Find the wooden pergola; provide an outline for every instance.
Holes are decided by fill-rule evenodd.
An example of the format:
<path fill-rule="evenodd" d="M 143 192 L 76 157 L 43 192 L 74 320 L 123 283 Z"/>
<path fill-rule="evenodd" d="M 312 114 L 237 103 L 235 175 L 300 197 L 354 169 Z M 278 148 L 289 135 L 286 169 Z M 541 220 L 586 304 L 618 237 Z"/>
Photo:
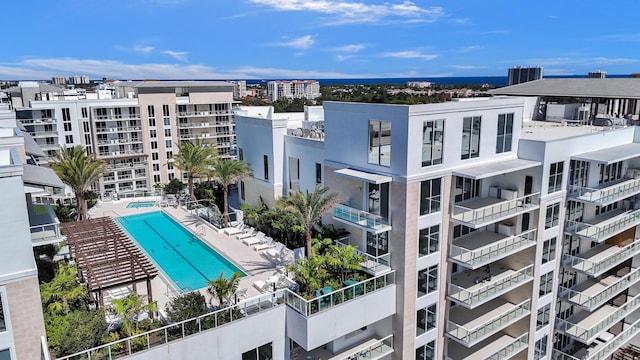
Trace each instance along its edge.
<path fill-rule="evenodd" d="M 67 243 L 69 247 L 70 255 L 76 262 L 80 279 L 86 281 L 89 292 L 96 293 L 100 306 L 104 306 L 103 290 L 131 284 L 135 292 L 137 282 L 146 281 L 147 287 L 148 301 L 152 302 L 151 281 L 159 272 L 148 258 L 142 253 L 132 241 L 112 219 L 107 217 L 96 218 L 60 224 L 62 232 L 67 238 Z"/>

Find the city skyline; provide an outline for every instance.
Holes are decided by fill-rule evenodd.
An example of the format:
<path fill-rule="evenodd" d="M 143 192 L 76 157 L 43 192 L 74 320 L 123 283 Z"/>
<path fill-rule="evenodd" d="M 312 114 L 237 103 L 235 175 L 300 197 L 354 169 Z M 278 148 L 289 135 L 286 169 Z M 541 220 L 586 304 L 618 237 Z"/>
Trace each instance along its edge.
<path fill-rule="evenodd" d="M 514 66 L 543 66 L 546 75 L 586 75 L 588 71 L 601 70 L 611 74 L 628 74 L 640 70 L 640 58 L 635 54 L 640 35 L 629 21 L 622 21 L 617 12 L 592 9 L 577 1 L 558 2 L 541 1 L 534 7 L 501 0 L 489 2 L 444 2 L 308 0 L 245 0 L 230 2 L 209 2 L 198 0 L 140 0 L 133 2 L 76 1 L 52 3 L 39 0 L 31 3 L 10 2 L 4 6 L 6 14 L 13 14 L 5 20 L 6 28 L 13 29 L 15 35 L 6 37 L 0 62 L 0 79 L 48 79 L 54 76 L 87 75 L 93 79 L 105 76 L 116 79 L 203 79 L 352 78 L 490 76 L 505 76 L 508 68 Z M 626 0 L 617 7 L 631 14 L 640 9 L 640 4 Z"/>

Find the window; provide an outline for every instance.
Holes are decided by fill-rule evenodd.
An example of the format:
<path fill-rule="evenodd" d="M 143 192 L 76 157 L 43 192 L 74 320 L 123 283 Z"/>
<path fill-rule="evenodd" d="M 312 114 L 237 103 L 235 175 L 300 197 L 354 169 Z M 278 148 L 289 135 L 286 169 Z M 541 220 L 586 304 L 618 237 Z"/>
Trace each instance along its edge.
<path fill-rule="evenodd" d="M 500 153 L 507 152 L 511 151 L 512 145 L 513 124 L 513 120 L 514 114 L 510 113 L 508 114 L 499 114 L 498 119 L 497 132 L 496 153 Z"/>
<path fill-rule="evenodd" d="M 420 205 L 420 215 L 429 214 L 435 212 L 440 211 L 441 201 L 441 178 L 423 181 L 421 182 Z"/>
<path fill-rule="evenodd" d="M 84 107 L 82 107 L 81 110 L 81 114 L 82 118 L 88 118 L 88 108 Z"/>
<path fill-rule="evenodd" d="M 553 271 L 550 272 L 545 274 L 541 275 L 539 294 L 541 296 L 551 293 L 553 289 L 553 285 L 554 277 Z"/>
<path fill-rule="evenodd" d="M 422 167 L 434 165 L 442 164 L 443 154 L 444 128 L 444 120 L 437 120 L 433 121 L 425 121 L 423 125 L 423 134 L 422 157 Z"/>
<path fill-rule="evenodd" d="M 154 181 L 154 183 L 158 184 L 159 182 L 160 184 L 160 175 L 153 175 Z"/>
<path fill-rule="evenodd" d="M 169 181 L 173 180 L 175 178 L 175 174 L 173 173 L 169 173 L 168 176 Z"/>
<path fill-rule="evenodd" d="M 238 148 L 238 160 L 243 161 L 244 159 L 244 155 L 243 148 Z"/>
<path fill-rule="evenodd" d="M 68 144 L 73 144 L 73 136 L 71 135 L 66 135 L 65 138 L 65 143 Z"/>
<path fill-rule="evenodd" d="M 436 327 L 437 311 L 437 305 L 433 304 L 424 309 L 420 309 L 417 311 L 416 330 L 417 335 L 420 335 Z"/>
<path fill-rule="evenodd" d="M 173 156 L 172 151 L 167 151 L 166 154 L 166 159 L 170 159 L 174 157 Z"/>
<path fill-rule="evenodd" d="M 622 172 L 622 162 L 617 162 L 612 164 L 606 165 L 600 164 L 600 173 L 599 184 L 605 183 L 619 179 L 621 179 L 623 175 Z"/>
<path fill-rule="evenodd" d="M 288 158 L 289 174 L 289 189 L 295 191 L 299 191 L 300 168 L 300 162 L 299 158 L 291 157 Z"/>
<path fill-rule="evenodd" d="M 589 171 L 589 162 L 576 160 L 571 160 L 570 162 L 569 177 L 570 187 L 569 191 L 573 191 L 572 187 L 583 187 L 587 186 L 588 177 Z"/>
<path fill-rule="evenodd" d="M 368 163 L 386 166 L 390 166 L 391 144 L 391 122 L 387 121 L 383 121 L 369 120 L 369 144 Z"/>
<path fill-rule="evenodd" d="M 149 126 L 151 127 L 155 127 L 156 125 L 156 123 L 155 118 L 149 118 Z"/>
<path fill-rule="evenodd" d="M 151 149 L 157 149 L 158 147 L 157 141 L 152 141 L 150 142 L 151 146 Z"/>
<path fill-rule="evenodd" d="M 244 181 L 241 180 L 240 183 L 240 197 L 244 202 L 245 198 L 245 185 Z"/>
<path fill-rule="evenodd" d="M 556 203 L 547 207 L 546 212 L 545 229 L 548 229 L 553 227 L 558 226 L 559 222 L 560 207 L 560 203 Z"/>
<path fill-rule="evenodd" d="M 604 206 L 596 206 L 595 215 L 603 214 L 617 209 L 618 207 L 618 203 L 614 203 Z"/>
<path fill-rule="evenodd" d="M 5 350 L 0 350 L 0 360 L 11 360 L 10 349 L 3 349 Z"/>
<path fill-rule="evenodd" d="M 269 180 L 269 169 L 268 156 L 266 155 L 263 156 L 264 175 L 264 180 Z"/>
<path fill-rule="evenodd" d="M 556 239 L 555 237 L 548 240 L 545 240 L 543 244 L 542 257 L 542 263 L 545 263 L 550 261 L 555 260 L 556 254 Z"/>
<path fill-rule="evenodd" d="M 167 170 L 173 170 L 174 168 L 172 164 L 173 163 L 167 163 Z"/>
<path fill-rule="evenodd" d="M 160 171 L 159 166 L 159 164 L 155 164 L 151 165 L 153 166 L 153 171 Z"/>
<path fill-rule="evenodd" d="M 322 164 L 318 163 L 316 163 L 315 166 L 315 173 L 316 183 L 317 185 L 322 183 Z"/>
<path fill-rule="evenodd" d="M 6 325 L 4 312 L 3 307 L 3 294 L 4 293 L 0 292 L 0 333 L 7 331 Z"/>
<path fill-rule="evenodd" d="M 69 122 L 63 122 L 63 125 L 64 131 L 68 132 L 72 131 L 72 124 Z"/>
<path fill-rule="evenodd" d="M 550 320 L 550 310 L 551 304 L 547 304 L 541 308 L 539 308 L 537 312 L 536 324 L 536 329 L 539 330 L 543 327 L 549 324 Z"/>
<path fill-rule="evenodd" d="M 555 163 L 551 163 L 550 170 L 548 189 L 548 193 L 556 192 L 562 189 L 562 182 L 563 162 L 559 162 Z"/>
<path fill-rule="evenodd" d="M 162 104 L 163 112 L 163 117 L 167 117 L 170 116 L 169 113 L 169 105 L 165 104 L 163 106 Z"/>
<path fill-rule="evenodd" d="M 170 126 L 171 122 L 170 121 L 170 117 L 164 117 L 163 120 L 164 125 L 166 126 Z"/>
<path fill-rule="evenodd" d="M 418 297 L 420 297 L 433 292 L 437 290 L 438 286 L 438 265 L 434 265 L 418 272 Z"/>
<path fill-rule="evenodd" d="M 62 108 L 62 113 L 63 121 L 69 121 L 71 120 L 70 113 L 70 109 L 68 108 Z"/>
<path fill-rule="evenodd" d="M 269 343 L 256 348 L 242 354 L 242 360 L 272 360 L 273 358 L 272 343 Z"/>
<path fill-rule="evenodd" d="M 85 144 L 87 145 L 91 145 L 91 138 L 90 134 L 85 134 L 84 136 Z M 88 148 L 87 150 L 89 150 Z"/>
<path fill-rule="evenodd" d="M 148 108 L 148 117 L 150 118 L 154 118 L 155 116 L 155 109 L 153 105 L 148 105 L 147 110 Z M 149 125 L 151 126 L 155 126 L 155 122 L 154 125 Z"/>
<path fill-rule="evenodd" d="M 157 138 L 157 131 L 155 130 L 150 130 L 150 138 Z"/>
<path fill-rule="evenodd" d="M 456 177 L 455 202 L 466 200 L 480 196 L 480 180 L 473 179 L 461 177 Z"/>
<path fill-rule="evenodd" d="M 467 117 L 463 118 L 462 148 L 462 152 L 461 159 L 475 158 L 479 156 L 480 137 L 481 121 L 481 116 L 475 116 L 473 117 Z"/>
<path fill-rule="evenodd" d="M 534 355 L 534 359 L 537 360 L 544 358 L 547 354 L 547 347 L 548 337 L 546 334 L 545 336 L 535 342 Z"/>
<path fill-rule="evenodd" d="M 159 158 L 159 154 L 157 152 L 153 152 L 152 155 L 152 160 L 157 161 Z"/>
<path fill-rule="evenodd" d="M 164 132 L 164 136 L 166 137 L 170 137 L 171 135 L 171 129 L 165 129 Z"/>
<path fill-rule="evenodd" d="M 434 360 L 435 358 L 435 341 L 432 341 L 416 349 L 416 360 Z"/>
<path fill-rule="evenodd" d="M 425 256 L 439 251 L 439 247 L 440 225 L 435 225 L 424 229 L 419 230 L 419 256 Z"/>
<path fill-rule="evenodd" d="M 165 140 L 165 147 L 167 148 L 171 148 L 172 146 L 172 141 L 170 140 Z"/>
<path fill-rule="evenodd" d="M 477 230 L 472 228 L 464 225 L 455 225 L 453 231 L 454 229 L 453 235 L 453 239 L 455 239 L 468 234 Z"/>
<path fill-rule="evenodd" d="M 83 131 L 86 133 L 90 133 L 90 127 L 89 122 L 83 122 Z"/>

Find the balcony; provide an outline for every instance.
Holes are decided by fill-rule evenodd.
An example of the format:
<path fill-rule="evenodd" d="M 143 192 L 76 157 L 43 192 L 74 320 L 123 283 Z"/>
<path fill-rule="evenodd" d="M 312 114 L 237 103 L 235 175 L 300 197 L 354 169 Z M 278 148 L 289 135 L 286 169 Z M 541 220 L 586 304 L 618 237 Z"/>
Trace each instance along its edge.
<path fill-rule="evenodd" d="M 640 179 L 633 179 L 629 180 L 625 180 L 614 184 L 606 184 L 600 187 L 595 188 L 581 187 L 574 186 L 569 188 L 568 196 L 574 200 L 584 202 L 592 203 L 596 205 L 603 206 L 610 204 L 640 193 Z"/>
<path fill-rule="evenodd" d="M 29 217 L 30 229 L 32 242 L 32 246 L 36 246 L 54 244 L 59 243 L 65 239 L 60 230 L 60 223 L 53 209 L 50 204 L 46 203 L 47 204 L 33 204 L 33 213 L 30 212 Z"/>
<path fill-rule="evenodd" d="M 373 324 L 396 313 L 395 272 L 391 272 L 334 291 L 312 299 L 308 300 L 292 292 L 287 292 L 285 298 L 287 305 L 287 314 L 286 319 L 288 332 L 291 339 L 307 351 L 316 348 L 359 329 Z"/>
<path fill-rule="evenodd" d="M 29 132 L 32 137 L 35 138 L 41 138 L 54 137 L 58 137 L 58 131 L 57 131 L 51 130 L 53 131 L 41 131 Z"/>
<path fill-rule="evenodd" d="M 640 320 L 639 320 L 632 324 L 626 323 L 622 326 L 623 330 L 618 334 L 616 335 L 608 333 L 606 341 L 600 338 L 598 338 L 588 346 L 581 346 L 576 344 L 570 349 L 566 353 L 561 351 L 555 350 L 553 355 L 554 360 L 603 360 L 607 359 L 616 351 L 623 346 L 640 332 Z"/>
<path fill-rule="evenodd" d="M 391 270 L 390 263 L 390 253 L 378 256 L 372 255 L 357 249 L 353 252 L 356 254 L 363 257 L 365 260 L 360 263 L 362 270 L 370 274 L 375 276 L 383 274 L 388 272 Z M 341 242 L 342 241 L 348 241 L 348 238 L 341 239 L 335 240 L 336 245 L 345 247 L 350 244 Z"/>
<path fill-rule="evenodd" d="M 528 348 L 528 333 L 515 337 L 502 332 L 499 332 L 474 347 L 468 348 L 455 342 L 449 342 L 449 346 L 447 354 L 447 360 L 504 360 L 509 359 Z"/>
<path fill-rule="evenodd" d="M 518 304 L 514 304 L 502 299 L 494 299 L 472 310 L 454 307 L 449 311 L 449 321 L 447 321 L 446 330 L 447 336 L 468 347 L 471 347 L 519 320 L 529 315 L 530 311 L 531 300 L 528 299 Z"/>
<path fill-rule="evenodd" d="M 349 346 L 346 350 L 335 353 L 331 351 L 329 346 L 323 346 L 308 352 L 301 348 L 295 348 L 291 350 L 291 359 L 303 359 L 307 358 L 316 359 L 341 360 L 368 359 L 382 359 L 393 353 L 394 349 L 393 342 L 393 334 L 380 338 L 373 338 L 353 346 Z"/>
<path fill-rule="evenodd" d="M 616 306 L 609 304 L 604 305 L 593 312 L 583 310 L 565 320 L 560 319 L 556 319 L 556 329 L 563 331 L 566 334 L 586 344 L 592 343 L 599 336 L 618 322 L 622 320 L 630 313 L 637 310 L 640 306 L 640 294 L 629 300 L 620 306 Z"/>
<path fill-rule="evenodd" d="M 488 231 L 474 232 L 467 236 L 453 240 L 449 253 L 449 259 L 471 269 L 475 269 L 535 245 L 537 232 L 535 228 L 519 234 L 510 236 Z"/>
<path fill-rule="evenodd" d="M 637 283 L 640 278 L 640 268 L 624 268 L 613 274 L 607 273 L 599 278 L 593 279 L 588 279 L 570 289 L 562 287 L 560 287 L 561 293 L 566 296 L 567 300 L 572 303 L 592 311 L 605 303 L 627 288 Z"/>
<path fill-rule="evenodd" d="M 539 208 L 539 193 L 537 193 L 513 199 L 501 199 L 492 197 L 488 197 L 469 200 L 453 206 L 451 218 L 454 221 L 473 228 L 478 228 L 522 214 Z"/>
<path fill-rule="evenodd" d="M 534 266 L 530 265 L 517 270 L 508 267 L 497 263 L 490 266 L 489 273 L 485 269 L 479 270 L 469 270 L 453 274 L 451 278 L 451 282 L 448 286 L 447 298 L 467 308 L 472 309 L 520 286 L 528 282 L 533 280 L 533 270 Z"/>
<path fill-rule="evenodd" d="M 144 167 L 146 168 L 148 164 L 145 160 L 141 162 L 123 163 L 110 164 L 106 164 L 105 167 L 110 170 L 113 170 L 127 168 L 139 168 Z"/>
<path fill-rule="evenodd" d="M 599 244 L 583 253 L 576 256 L 568 254 L 563 254 L 563 265 L 572 268 L 573 270 L 581 272 L 593 277 L 596 277 L 618 264 L 640 253 L 640 241 L 634 241 L 630 238 L 631 242 L 624 246 L 617 246 L 604 243 Z"/>
<path fill-rule="evenodd" d="M 334 219 L 347 224 L 356 226 L 370 232 L 379 233 L 390 231 L 392 228 L 388 219 L 379 215 L 376 215 L 359 209 L 353 208 L 345 204 L 339 204 L 334 208 L 333 217 Z"/>
<path fill-rule="evenodd" d="M 617 212 L 607 213 L 593 219 L 588 223 L 584 223 L 573 221 L 567 221 L 565 227 L 565 232 L 591 241 L 600 242 L 610 237 L 640 224 L 640 209 L 623 212 L 624 213 Z"/>

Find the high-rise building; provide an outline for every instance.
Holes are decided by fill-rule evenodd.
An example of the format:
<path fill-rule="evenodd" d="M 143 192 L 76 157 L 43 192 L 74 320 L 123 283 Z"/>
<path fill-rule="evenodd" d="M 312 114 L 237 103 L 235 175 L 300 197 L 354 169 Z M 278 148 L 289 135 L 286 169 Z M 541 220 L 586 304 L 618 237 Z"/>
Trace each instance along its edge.
<path fill-rule="evenodd" d="M 518 67 L 509 68 L 508 73 L 508 85 L 514 85 L 526 82 L 542 79 L 543 77 L 543 67 L 522 67 L 518 66 Z"/>
<path fill-rule="evenodd" d="M 67 78 L 62 76 L 57 76 L 52 78 L 52 83 L 56 85 L 63 85 L 67 84 Z"/>
<path fill-rule="evenodd" d="M 290 81 L 284 80 L 280 80 L 276 81 L 270 81 L 267 83 L 268 99 L 271 101 L 275 101 L 281 98 L 290 98 L 288 99 L 299 98 L 314 99 L 320 96 L 320 86 L 318 81 L 314 80 L 294 80 Z"/>
<path fill-rule="evenodd" d="M 587 77 L 590 78 L 595 78 L 602 79 L 606 78 L 606 72 L 604 71 L 596 70 L 598 71 L 589 72 Z"/>

